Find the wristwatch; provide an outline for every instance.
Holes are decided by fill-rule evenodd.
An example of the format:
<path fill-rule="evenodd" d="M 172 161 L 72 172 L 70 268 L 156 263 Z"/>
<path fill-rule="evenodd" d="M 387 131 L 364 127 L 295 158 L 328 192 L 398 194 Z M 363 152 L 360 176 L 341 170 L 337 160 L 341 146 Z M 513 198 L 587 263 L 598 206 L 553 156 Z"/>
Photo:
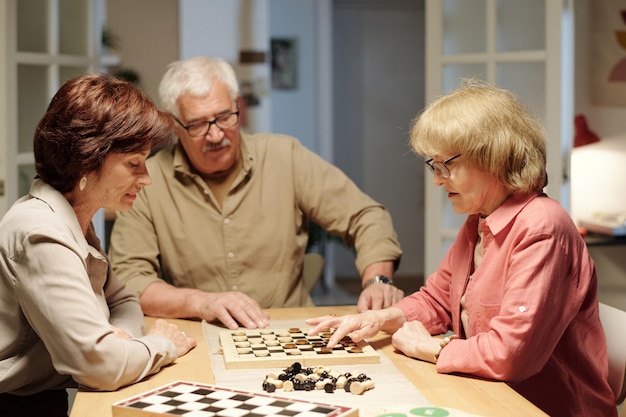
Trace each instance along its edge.
<path fill-rule="evenodd" d="M 390 285 L 394 285 L 393 280 L 383 275 L 376 275 L 368 281 L 366 283 L 364 287 L 363 286 L 364 289 L 371 285 L 371 284 L 378 283 L 382 283 Z"/>

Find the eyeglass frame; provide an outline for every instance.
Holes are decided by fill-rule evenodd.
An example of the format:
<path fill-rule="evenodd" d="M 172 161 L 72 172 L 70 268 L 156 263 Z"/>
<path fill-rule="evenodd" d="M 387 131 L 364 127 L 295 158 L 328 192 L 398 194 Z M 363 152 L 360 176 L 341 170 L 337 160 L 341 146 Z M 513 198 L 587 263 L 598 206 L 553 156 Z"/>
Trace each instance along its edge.
<path fill-rule="evenodd" d="M 438 173 L 441 177 L 446 179 L 450 178 L 451 174 L 449 169 L 447 166 L 448 163 L 456 159 L 463 154 L 459 154 L 443 161 L 436 161 L 432 158 L 426 161 L 425 160 L 425 164 L 429 166 L 434 174 Z"/>
<path fill-rule="evenodd" d="M 239 122 L 239 118 L 240 112 L 239 106 L 237 106 L 237 110 L 233 112 L 225 114 L 208 121 L 193 123 L 186 126 L 175 116 L 173 117 L 180 125 L 183 129 L 185 129 L 190 137 L 198 138 L 206 136 L 209 132 L 212 126 L 215 125 L 222 130 L 230 128 L 234 126 Z M 193 135 L 189 132 L 189 128 L 196 125 L 200 125 L 202 124 L 207 124 L 207 129 L 203 134 L 199 135 Z M 235 115 L 237 116 L 237 120 L 231 126 L 225 127 L 220 126 L 219 121 L 221 119 L 229 117 Z"/>

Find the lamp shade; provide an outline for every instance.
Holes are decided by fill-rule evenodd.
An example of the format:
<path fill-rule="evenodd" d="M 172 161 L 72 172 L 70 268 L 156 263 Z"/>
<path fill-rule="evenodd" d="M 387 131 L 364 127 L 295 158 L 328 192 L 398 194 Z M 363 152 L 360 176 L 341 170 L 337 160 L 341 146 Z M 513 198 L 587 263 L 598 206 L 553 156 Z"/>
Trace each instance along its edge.
<path fill-rule="evenodd" d="M 577 114 L 574 119 L 575 131 L 574 143 L 574 147 L 578 147 L 586 145 L 597 142 L 600 140 L 596 133 L 589 129 L 585 116 L 581 114 Z"/>

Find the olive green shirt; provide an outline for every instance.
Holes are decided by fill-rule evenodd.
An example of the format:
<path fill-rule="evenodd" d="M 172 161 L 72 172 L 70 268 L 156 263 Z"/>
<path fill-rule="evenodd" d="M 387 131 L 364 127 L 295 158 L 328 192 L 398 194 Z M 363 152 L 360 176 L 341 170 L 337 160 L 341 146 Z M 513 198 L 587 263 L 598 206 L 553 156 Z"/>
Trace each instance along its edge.
<path fill-rule="evenodd" d="M 119 213 L 112 231 L 109 255 L 114 271 L 133 293 L 139 295 L 152 281 L 163 280 L 178 287 L 196 288 L 212 292 L 241 291 L 257 301 L 262 308 L 290 307 L 313 305 L 301 277 L 303 260 L 308 238 L 308 218 L 356 249 L 356 266 L 360 274 L 369 264 L 382 261 L 393 261 L 397 264 L 402 253 L 388 211 L 361 191 L 345 174 L 300 144 L 294 137 L 272 134 L 241 135 L 242 166 L 220 208 L 210 189 L 200 175 L 193 171 L 181 146 L 177 144 L 162 150 L 148 160 L 148 167 L 153 183 L 141 191 L 131 210 Z"/>

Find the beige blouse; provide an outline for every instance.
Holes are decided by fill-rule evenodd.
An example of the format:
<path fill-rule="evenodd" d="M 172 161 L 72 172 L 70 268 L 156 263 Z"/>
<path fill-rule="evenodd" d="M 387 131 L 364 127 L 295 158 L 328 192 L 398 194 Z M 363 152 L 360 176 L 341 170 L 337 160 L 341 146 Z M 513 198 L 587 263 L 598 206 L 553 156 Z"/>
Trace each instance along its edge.
<path fill-rule="evenodd" d="M 85 239 L 73 210 L 63 195 L 37 178 L 32 184 L 30 194 L 17 201 L 0 222 L 0 393 L 27 395 L 50 389 L 59 389 L 78 385 L 95 390 L 113 390 L 140 380 L 174 361 L 177 356 L 177 349 L 171 341 L 159 336 L 145 336 L 143 332 L 143 316 L 136 297 L 130 294 L 112 274 L 106 257 L 101 251 L 99 241 L 91 227 Z M 135 338 L 131 340 L 121 339 L 113 334 L 112 325 L 122 329 Z"/>

